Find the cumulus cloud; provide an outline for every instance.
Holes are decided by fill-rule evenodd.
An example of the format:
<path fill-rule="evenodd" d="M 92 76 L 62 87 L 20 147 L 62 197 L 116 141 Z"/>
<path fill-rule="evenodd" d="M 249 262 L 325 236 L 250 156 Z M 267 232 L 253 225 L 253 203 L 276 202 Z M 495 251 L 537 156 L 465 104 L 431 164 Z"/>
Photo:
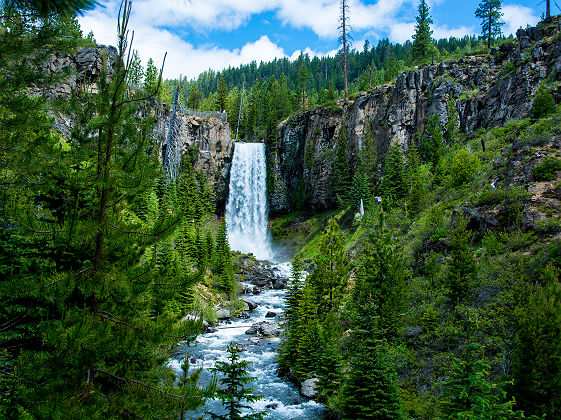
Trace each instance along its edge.
<path fill-rule="evenodd" d="M 176 77 L 181 74 L 192 78 L 210 68 L 217 70 L 254 61 L 266 61 L 283 57 L 296 58 L 302 51 L 286 51 L 266 35 L 233 50 L 222 48 L 211 43 L 207 45 L 194 45 L 179 35 L 187 28 L 212 37 L 213 31 L 232 32 L 244 27 L 254 15 L 266 12 L 273 13 L 284 27 L 312 30 L 318 38 L 332 40 L 338 37 L 339 0 L 135 0 L 130 26 L 135 32 L 134 48 L 138 49 L 144 64 L 149 57 L 160 63 L 164 53 L 169 52 L 164 73 L 165 77 Z M 349 0 L 351 26 L 354 32 L 373 39 L 388 36 L 391 41 L 402 43 L 410 39 L 414 31 L 414 17 L 418 0 L 378 0 L 371 3 L 366 0 Z M 118 0 L 104 0 L 107 2 L 78 18 L 85 34 L 92 30 L 98 42 L 108 44 L 115 44 Z M 505 25 L 503 29 L 506 34 L 517 31 L 518 27 L 536 23 L 538 19 L 532 9 L 514 4 L 503 6 Z M 448 27 L 437 23 L 434 27 L 434 37 L 460 37 L 466 34 L 472 34 L 478 30 L 470 26 Z M 336 55 L 337 49 L 321 53 L 307 47 L 303 51 L 312 57 L 318 55 Z M 430 0 L 429 4 L 434 5 L 450 0 Z M 359 45 L 355 44 L 358 49 L 362 48 L 362 40 Z"/>
<path fill-rule="evenodd" d="M 521 27 L 525 28 L 528 25 L 535 25 L 540 21 L 535 10 L 530 8 L 518 5 L 503 5 L 502 10 L 504 14 L 503 19 L 505 23 L 502 30 L 505 35 L 515 34 L 517 30 Z"/>

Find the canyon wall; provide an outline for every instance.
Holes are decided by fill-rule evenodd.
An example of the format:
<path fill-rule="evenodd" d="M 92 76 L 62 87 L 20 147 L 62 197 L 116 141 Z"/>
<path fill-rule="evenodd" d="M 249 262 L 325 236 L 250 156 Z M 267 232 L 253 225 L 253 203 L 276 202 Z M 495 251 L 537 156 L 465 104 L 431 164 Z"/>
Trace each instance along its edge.
<path fill-rule="evenodd" d="M 333 207 L 331 184 L 335 151 L 342 127 L 346 128 L 350 165 L 354 166 L 357 154 L 361 147 L 367 126 L 371 128 L 379 156 L 380 170 L 385 154 L 391 144 L 401 144 L 406 151 L 412 141 L 417 141 L 417 133 L 423 134 L 427 117 L 435 115 L 444 127 L 448 119 L 447 105 L 449 98 L 454 98 L 462 132 L 470 135 L 479 129 L 503 124 L 510 119 L 525 118 L 531 107 L 534 95 L 542 82 L 547 79 L 555 85 L 551 92 L 558 104 L 561 98 L 561 21 L 557 19 L 546 25 L 518 31 L 516 39 L 505 43 L 487 55 L 466 57 L 459 60 L 430 65 L 400 74 L 394 83 L 381 86 L 368 93 L 361 94 L 348 104 L 337 108 L 320 107 L 292 117 L 280 126 L 277 143 L 268 147 L 267 153 L 269 168 L 269 205 L 274 214 L 298 209 L 321 210 Z"/>

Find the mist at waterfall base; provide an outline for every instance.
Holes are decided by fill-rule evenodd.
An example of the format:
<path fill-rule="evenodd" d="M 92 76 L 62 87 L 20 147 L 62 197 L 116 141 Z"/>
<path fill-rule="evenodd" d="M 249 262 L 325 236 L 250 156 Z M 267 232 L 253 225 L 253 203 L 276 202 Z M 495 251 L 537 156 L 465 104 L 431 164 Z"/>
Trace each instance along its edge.
<path fill-rule="evenodd" d="M 254 411 L 270 410 L 267 419 L 324 419 L 326 414 L 325 406 L 301 396 L 296 385 L 278 377 L 277 350 L 281 337 L 262 337 L 257 344 L 249 340 L 254 336 L 245 334 L 252 324 L 263 321 L 277 322 L 281 319 L 285 304 L 285 290 L 264 290 L 259 294 L 244 297 L 250 299 L 259 306 L 249 313 L 250 319 L 235 319 L 222 321 L 215 332 L 198 335 L 195 345 L 191 346 L 186 342 L 179 343 L 178 351 L 168 364 L 176 373 L 180 374 L 183 361 L 188 358 L 190 362 L 190 372 L 196 369 L 202 368 L 199 385 L 207 386 L 213 378 L 209 369 L 214 367 L 217 361 L 227 362 L 227 345 L 231 342 L 240 343 L 243 349 L 241 357 L 250 363 L 248 370 L 249 376 L 256 378 L 249 386 L 254 388 L 255 394 L 264 396 L 261 400 L 248 404 Z M 267 209 L 265 149 L 263 144 L 253 143 L 236 143 L 231 170 L 230 188 L 226 211 L 228 238 L 231 249 L 247 253 L 253 253 L 257 259 L 271 261 L 277 254 L 273 252 L 268 234 L 268 214 Z M 203 408 L 187 413 L 187 418 L 212 418 L 207 412 L 226 414 L 220 400 L 209 400 Z M 291 277 L 291 263 L 271 263 L 272 268 L 279 271 L 283 277 Z M 269 312 L 274 312 L 278 315 L 273 319 L 265 316 Z"/>
<path fill-rule="evenodd" d="M 235 147 L 230 174 L 229 193 L 226 208 L 226 219 L 230 249 L 246 253 L 253 253 L 258 260 L 270 260 L 274 257 L 268 232 L 268 213 L 266 183 L 266 168 L 265 145 L 261 143 L 245 143 L 237 142 Z"/>

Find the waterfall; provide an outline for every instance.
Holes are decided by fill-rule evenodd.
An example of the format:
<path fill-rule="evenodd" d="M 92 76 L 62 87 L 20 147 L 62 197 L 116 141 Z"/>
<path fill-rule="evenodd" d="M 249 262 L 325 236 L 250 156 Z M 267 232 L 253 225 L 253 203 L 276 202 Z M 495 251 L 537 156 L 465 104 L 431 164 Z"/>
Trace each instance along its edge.
<path fill-rule="evenodd" d="M 226 209 L 226 217 L 230 249 L 246 253 L 252 252 L 258 259 L 268 260 L 273 257 L 267 232 L 268 214 L 266 184 L 266 161 L 264 143 L 243 143 L 237 142 L 235 148 L 230 174 L 229 194 Z"/>

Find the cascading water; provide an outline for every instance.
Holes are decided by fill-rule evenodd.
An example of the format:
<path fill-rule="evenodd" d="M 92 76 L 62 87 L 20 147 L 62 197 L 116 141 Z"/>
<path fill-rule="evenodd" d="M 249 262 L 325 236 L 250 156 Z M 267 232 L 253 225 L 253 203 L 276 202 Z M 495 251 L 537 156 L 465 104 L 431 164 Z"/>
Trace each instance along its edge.
<path fill-rule="evenodd" d="M 273 336 L 252 336 L 247 328 L 258 323 L 270 323 L 278 324 L 284 310 L 284 290 L 263 290 L 259 294 L 245 297 L 251 299 L 257 308 L 241 317 L 222 321 L 214 331 L 198 335 L 195 346 L 190 346 L 185 342 L 180 343 L 176 356 L 170 360 L 169 366 L 180 374 L 182 361 L 189 357 L 192 369 L 203 368 L 200 378 L 200 385 L 208 385 L 212 376 L 209 369 L 215 366 L 217 361 L 227 361 L 226 349 L 229 342 L 235 341 L 243 346 L 242 358 L 250 362 L 248 370 L 249 375 L 256 378 L 255 382 L 250 384 L 263 399 L 251 403 L 243 412 L 269 410 L 268 420 L 286 420 L 298 418 L 314 420 L 325 418 L 325 408 L 320 404 L 299 395 L 298 388 L 292 383 L 282 380 L 277 374 L 279 366 L 276 360 L 276 351 L 281 339 Z M 226 211 L 226 216 L 230 249 L 245 252 L 252 252 L 256 258 L 270 261 L 273 257 L 267 231 L 268 216 L 267 211 L 265 150 L 263 144 L 249 143 L 236 143 L 231 171 L 230 188 Z M 189 418 L 210 417 L 205 411 L 225 413 L 220 402 L 216 400 L 208 400 L 204 408 L 186 414 Z M 291 263 L 283 263 L 270 266 L 284 277 L 290 277 Z M 270 317 L 271 311 L 276 315 L 274 320 Z M 243 287 L 246 291 L 249 285 Z"/>
<path fill-rule="evenodd" d="M 266 169 L 265 146 L 261 143 L 236 143 L 234 153 L 230 175 L 229 194 L 226 209 L 226 217 L 230 249 L 254 254 L 256 258 L 263 260 L 269 260 L 273 257 L 267 232 L 268 216 L 266 182 Z"/>

